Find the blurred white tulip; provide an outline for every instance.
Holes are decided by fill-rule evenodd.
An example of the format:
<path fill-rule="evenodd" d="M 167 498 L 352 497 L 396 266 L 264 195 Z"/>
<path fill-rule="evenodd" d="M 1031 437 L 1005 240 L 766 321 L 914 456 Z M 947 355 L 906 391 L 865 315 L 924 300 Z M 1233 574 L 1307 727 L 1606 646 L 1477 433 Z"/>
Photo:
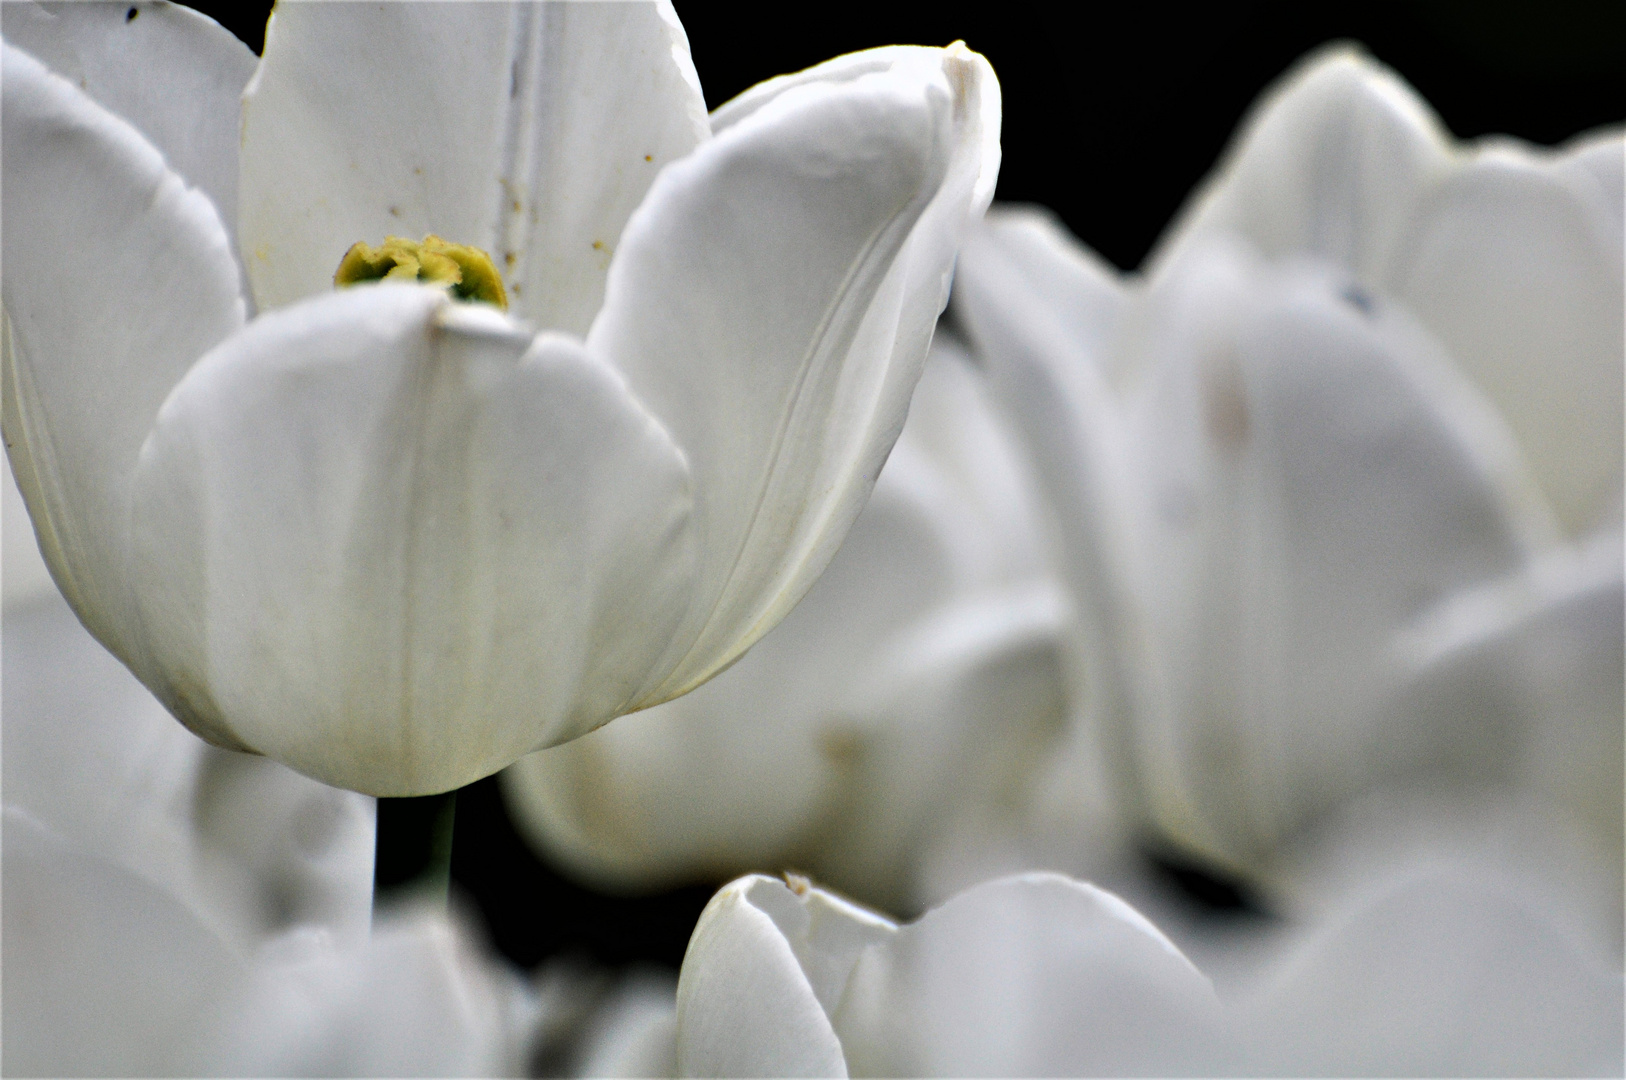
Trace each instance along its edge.
<path fill-rule="evenodd" d="M 515 975 L 480 954 L 467 931 L 445 915 L 409 911 L 373 924 L 374 799 L 319 783 L 266 759 L 211 747 L 175 724 L 145 687 L 93 640 L 56 592 L 7 601 L 1 646 L 4 727 L 3 920 L 5 1064 L 18 1075 L 518 1075 L 524 1066 L 537 1006 Z"/>
<path fill-rule="evenodd" d="M 962 47 L 874 49 L 760 85 L 707 117 L 684 34 L 669 4 L 283 4 L 268 25 L 263 61 L 201 15 L 168 5 L 4 6 L 4 422 L 10 458 L 53 577 L 85 625 L 193 731 L 221 747 L 254 750 L 324 781 L 382 796 L 441 792 L 706 682 L 779 621 L 818 576 L 866 499 L 907 411 L 965 224 L 990 199 L 998 166 L 999 89 L 985 60 Z M 330 293 L 335 268 L 352 243 L 433 232 L 489 251 L 505 275 L 513 311 L 453 300 L 437 287 L 391 283 Z"/>
<path fill-rule="evenodd" d="M 997 209 L 962 251 L 954 309 L 1031 451 L 1065 539 L 1065 566 L 1078 610 L 1092 712 L 1127 811 L 1152 835 L 1266 886 L 1283 885 L 1283 851 L 1345 800 L 1419 776 L 1541 793 L 1597 832 L 1605 858 L 1620 866 L 1622 697 L 1619 540 L 1622 348 L 1621 135 L 1586 136 L 1560 152 L 1540 152 L 1495 140 L 1459 150 L 1400 80 L 1360 54 L 1339 47 L 1310 58 L 1269 95 L 1142 276 L 1120 277 L 1041 212 Z"/>
<path fill-rule="evenodd" d="M 1032 873 L 986 882 L 951 898 L 914 923 L 900 926 L 799 879 L 742 878 L 721 890 L 704 911 L 684 961 L 677 992 L 676 1045 L 681 1076 L 1188 1075 L 1615 1075 L 1622 1069 L 1624 983 L 1598 953 L 1565 934 L 1537 890 L 1522 893 L 1483 873 L 1435 868 L 1365 883 L 1294 940 L 1247 992 L 1221 1002 L 1204 976 L 1152 923 L 1111 893 L 1057 874 Z"/>
<path fill-rule="evenodd" d="M 1062 748 L 1072 698 L 1065 663 L 1068 613 L 1049 575 L 1036 494 L 1016 446 L 991 409 L 983 379 L 951 341 L 940 337 L 914 397 L 909 418 L 867 505 L 824 575 L 790 616 L 732 669 L 685 697 L 617 722 L 580 740 L 527 757 L 503 775 L 510 808 L 535 845 L 558 863 L 603 887 L 624 890 L 723 878 L 755 868 L 799 869 L 890 910 L 915 910 L 932 898 L 935 863 L 1011 844 L 1021 832 L 1040 775 Z"/>
<path fill-rule="evenodd" d="M 221 937 L 185 902 L 125 868 L 55 834 L 16 808 L 5 809 L 4 906 L 6 1067 L 17 1075 L 471 1075 L 522 1075 L 536 1008 L 517 977 L 480 957 L 445 913 L 404 914 L 381 922 L 369 937 L 343 943 L 316 926 L 303 925 L 250 950 Z"/>

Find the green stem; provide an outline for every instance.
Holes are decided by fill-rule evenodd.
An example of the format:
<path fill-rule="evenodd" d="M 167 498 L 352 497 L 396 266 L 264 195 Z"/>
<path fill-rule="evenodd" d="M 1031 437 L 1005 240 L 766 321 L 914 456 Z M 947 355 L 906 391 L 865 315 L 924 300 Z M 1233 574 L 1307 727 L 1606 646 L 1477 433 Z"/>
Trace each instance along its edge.
<path fill-rule="evenodd" d="M 428 902 L 444 908 L 450 880 L 451 859 L 457 792 L 413 798 L 378 798 L 374 901 L 375 912 L 406 902 Z"/>

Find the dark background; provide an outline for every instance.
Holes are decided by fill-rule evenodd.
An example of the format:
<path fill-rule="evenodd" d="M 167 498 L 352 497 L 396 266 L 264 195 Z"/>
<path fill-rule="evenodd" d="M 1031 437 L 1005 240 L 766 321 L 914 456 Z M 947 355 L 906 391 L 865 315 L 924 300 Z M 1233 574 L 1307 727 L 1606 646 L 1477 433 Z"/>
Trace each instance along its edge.
<path fill-rule="evenodd" d="M 960 38 L 989 58 L 1002 82 L 1005 110 L 1000 200 L 1040 202 L 1056 210 L 1075 233 L 1121 268 L 1136 267 L 1193 185 L 1208 171 L 1255 96 L 1306 51 L 1329 40 L 1354 39 L 1416 86 L 1459 138 L 1502 132 L 1547 145 L 1626 116 L 1626 3 L 1448 1 L 1350 4 L 1264 2 L 1199 5 L 1125 5 L 841 2 L 807 5 L 677 2 L 709 106 L 715 106 L 762 79 L 803 68 L 843 52 L 892 43 L 943 45 Z M 494 779 L 464 789 L 457 805 L 452 871 L 455 887 L 481 910 L 495 945 L 523 967 L 562 953 L 618 964 L 642 959 L 677 966 L 694 922 L 718 882 L 644 898 L 606 897 L 575 886 L 531 855 L 511 830 Z M 197 3 L 259 52 L 267 5 Z M 1169 880 L 1213 904 L 1212 885 L 1175 867 Z"/>

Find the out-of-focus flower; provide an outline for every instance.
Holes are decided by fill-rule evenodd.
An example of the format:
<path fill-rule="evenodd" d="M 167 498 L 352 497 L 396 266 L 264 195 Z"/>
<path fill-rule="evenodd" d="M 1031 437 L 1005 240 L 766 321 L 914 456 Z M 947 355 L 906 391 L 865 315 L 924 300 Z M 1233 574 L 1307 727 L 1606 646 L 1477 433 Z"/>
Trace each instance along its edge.
<path fill-rule="evenodd" d="M 8 1071 L 30 1075 L 490 1075 L 522 1071 L 538 1005 L 516 976 L 481 955 L 466 932 L 443 914 L 411 911 L 372 922 L 374 800 L 318 783 L 269 760 L 210 747 L 173 723 L 161 705 L 92 639 L 55 592 L 8 603 L 4 613 L 4 822 L 3 907 L 5 1063 Z"/>
<path fill-rule="evenodd" d="M 676 1053 L 682 1075 L 739 1076 L 952 1075 L 1610 1075 L 1622 1067 L 1621 978 L 1595 962 L 1550 923 L 1539 902 L 1521 899 L 1481 879 L 1441 874 L 1370 886 L 1280 957 L 1252 993 L 1222 1004 L 1202 974 L 1145 917 L 1110 893 L 1056 874 L 1027 874 L 978 885 L 903 927 L 797 879 L 742 878 L 719 892 L 702 916 L 686 956 L 677 992 Z"/>
<path fill-rule="evenodd" d="M 443 791 L 705 682 L 783 617 L 817 577 L 858 512 L 903 421 L 966 220 L 990 198 L 998 162 L 999 94 L 987 62 L 962 47 L 871 50 L 758 86 L 707 118 L 683 33 L 668 4 L 281 5 L 258 69 L 229 35 L 182 8 L 6 5 L 4 79 L 5 432 L 13 466 L 54 578 L 80 618 L 192 731 L 223 747 L 254 750 L 326 782 L 387 796 Z M 351 244 L 405 233 L 485 246 L 505 275 L 512 315 L 425 286 L 389 283 L 329 293 L 334 269 Z M 179 66 L 196 73 L 197 94 L 175 93 L 167 80 Z"/>
<path fill-rule="evenodd" d="M 1389 784 L 1437 781 L 1539 794 L 1592 832 L 1619 910 L 1622 806 L 1622 577 L 1619 547 L 1622 350 L 1622 142 L 1618 132 L 1581 138 L 1564 150 L 1543 153 L 1500 140 L 1456 148 L 1421 102 L 1390 73 L 1345 48 L 1315 56 L 1270 94 L 1143 277 L 1123 280 L 1041 214 L 997 211 L 962 252 L 955 308 L 1005 404 L 1018 416 L 1064 532 L 1099 735 L 1127 808 L 1146 831 L 1264 884 L 1280 886 L 1290 844 L 1345 801 Z"/>
<path fill-rule="evenodd" d="M 509 805 L 537 846 L 570 870 L 611 889 L 637 889 L 689 880 L 720 880 L 756 868 L 797 868 L 892 911 L 917 909 L 928 898 L 933 854 L 977 842 L 989 849 L 1010 841 L 1067 726 L 1066 611 L 1046 571 L 1037 501 L 1018 448 L 990 406 L 983 380 L 954 345 L 940 338 L 913 399 L 910 416 L 867 505 L 824 575 L 794 612 L 733 669 L 691 694 L 524 760 L 504 775 Z"/>
<path fill-rule="evenodd" d="M 1056 874 L 1028 874 L 989 882 L 957 895 L 910 925 L 899 925 L 794 877 L 787 883 L 755 874 L 720 890 L 702 915 L 684 960 L 677 993 L 677 1054 L 682 1076 L 995 1075 L 1170 1075 L 1224 1069 L 1234 1058 L 1221 1007 L 1207 981 L 1154 926 L 1112 894 Z"/>
<path fill-rule="evenodd" d="M 158 702 L 91 638 L 55 591 L 4 607 L 3 669 L 0 673 L 0 712 L 4 717 L 4 803 L 90 856 L 106 859 L 186 904 L 215 935 L 248 951 L 264 939 L 300 925 L 316 925 L 343 942 L 364 938 L 371 918 L 375 829 L 374 799 L 319 783 L 266 759 L 213 748 L 176 725 Z"/>

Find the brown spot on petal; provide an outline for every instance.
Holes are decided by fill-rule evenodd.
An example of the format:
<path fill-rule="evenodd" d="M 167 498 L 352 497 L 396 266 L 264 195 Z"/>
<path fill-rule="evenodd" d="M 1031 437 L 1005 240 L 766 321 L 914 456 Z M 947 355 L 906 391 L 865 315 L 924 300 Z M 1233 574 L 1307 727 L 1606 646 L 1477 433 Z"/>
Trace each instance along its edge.
<path fill-rule="evenodd" d="M 1205 426 L 1210 437 L 1219 449 L 1236 454 L 1246 445 L 1250 434 L 1250 419 L 1246 391 L 1239 359 L 1233 350 L 1228 350 L 1204 365 L 1202 383 Z"/>

